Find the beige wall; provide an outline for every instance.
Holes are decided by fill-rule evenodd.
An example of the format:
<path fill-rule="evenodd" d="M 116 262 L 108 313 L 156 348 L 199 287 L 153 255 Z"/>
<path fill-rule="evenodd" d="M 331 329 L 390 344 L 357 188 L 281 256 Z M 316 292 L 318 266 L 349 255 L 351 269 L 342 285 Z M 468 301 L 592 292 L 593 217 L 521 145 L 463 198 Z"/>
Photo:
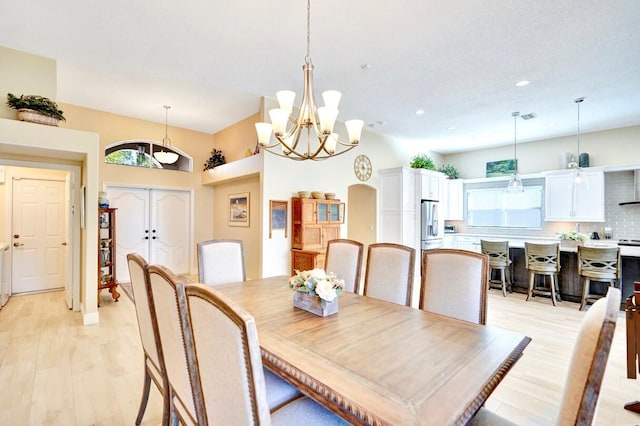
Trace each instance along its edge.
<path fill-rule="evenodd" d="M 57 98 L 57 89 L 56 64 L 55 60 L 32 55 L 4 47 L 0 46 L 0 91 L 2 98 L 2 102 L 0 102 L 0 118 L 17 119 L 17 114 L 16 110 L 10 109 L 5 103 L 7 93 L 11 93 L 16 96 L 24 95 L 38 95 L 50 98 L 55 101 Z"/>
<path fill-rule="evenodd" d="M 215 134 L 215 148 L 221 150 L 225 156 L 226 162 L 236 161 L 247 156 L 247 150 L 254 151 L 257 139 L 254 123 L 261 121 L 259 112 L 225 129 Z"/>
<path fill-rule="evenodd" d="M 147 184 L 152 187 L 194 189 L 194 238 L 191 271 L 196 273 L 197 263 L 195 243 L 212 238 L 213 232 L 213 187 L 201 185 L 201 172 L 213 145 L 212 135 L 169 126 L 168 132 L 172 145 L 193 158 L 193 172 L 189 173 L 180 171 L 142 168 L 104 163 L 104 148 L 116 142 L 134 139 L 153 140 L 160 144 L 166 130 L 164 123 L 155 123 L 66 104 L 61 104 L 67 118 L 66 127 L 88 130 L 99 134 L 99 183 L 101 188 L 108 184 L 141 185 Z"/>
<path fill-rule="evenodd" d="M 583 134 L 581 135 L 580 144 L 581 151 L 589 153 L 590 157 L 590 166 L 612 166 L 634 164 L 640 163 L 640 126 L 628 127 Z M 517 154 L 519 170 L 521 174 L 535 173 L 543 171 L 561 169 L 561 153 L 570 152 L 577 153 L 577 135 L 571 136 L 517 144 Z M 444 156 L 444 162 L 452 164 L 457 167 L 460 172 L 460 178 L 481 178 L 486 176 L 486 162 L 513 158 L 513 145 L 505 146 L 448 155 Z"/>

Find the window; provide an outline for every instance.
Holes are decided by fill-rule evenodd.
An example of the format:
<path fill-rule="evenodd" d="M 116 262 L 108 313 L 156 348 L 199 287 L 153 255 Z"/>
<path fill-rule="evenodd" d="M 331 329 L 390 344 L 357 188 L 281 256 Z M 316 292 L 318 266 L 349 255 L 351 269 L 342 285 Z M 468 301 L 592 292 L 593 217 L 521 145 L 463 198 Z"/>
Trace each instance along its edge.
<path fill-rule="evenodd" d="M 506 183 L 501 181 L 499 187 L 467 189 L 467 223 L 471 226 L 526 228 L 541 228 L 543 216 L 543 184 L 525 184 L 524 192 L 507 192 L 504 187 Z"/>
<path fill-rule="evenodd" d="M 163 148 L 160 142 L 137 140 L 131 140 L 115 143 L 105 148 L 105 163 L 147 168 L 151 168 L 191 172 L 193 162 L 192 158 L 175 148 Z M 179 156 L 177 161 L 172 164 L 164 164 L 157 161 L 150 153 L 160 150 L 161 148 L 168 151 L 175 152 Z"/>

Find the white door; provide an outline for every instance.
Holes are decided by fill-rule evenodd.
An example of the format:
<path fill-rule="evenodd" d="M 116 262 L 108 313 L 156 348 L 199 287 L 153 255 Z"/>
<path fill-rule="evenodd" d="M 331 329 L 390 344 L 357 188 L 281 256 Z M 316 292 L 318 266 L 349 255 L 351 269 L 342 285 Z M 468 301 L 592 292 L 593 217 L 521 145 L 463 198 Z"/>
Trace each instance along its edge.
<path fill-rule="evenodd" d="M 110 206 L 118 209 L 116 215 L 116 277 L 119 282 L 130 281 L 126 259 L 127 254 L 134 252 L 140 254 L 151 264 L 155 263 L 164 265 L 177 274 L 189 273 L 191 243 L 190 239 L 191 219 L 191 191 L 121 187 L 110 187 L 108 191 Z"/>
<path fill-rule="evenodd" d="M 64 288 L 66 284 L 67 239 L 66 234 L 66 185 L 64 181 L 19 178 L 13 180 L 12 249 L 12 293 L 19 293 Z"/>

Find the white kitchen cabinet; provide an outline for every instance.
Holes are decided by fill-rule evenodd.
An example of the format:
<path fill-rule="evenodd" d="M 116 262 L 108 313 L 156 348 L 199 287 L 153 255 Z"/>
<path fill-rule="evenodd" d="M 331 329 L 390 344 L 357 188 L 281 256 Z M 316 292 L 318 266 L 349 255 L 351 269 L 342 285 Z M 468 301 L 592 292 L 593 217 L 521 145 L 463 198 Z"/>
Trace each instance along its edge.
<path fill-rule="evenodd" d="M 421 198 L 425 200 L 430 200 L 439 201 L 441 197 L 440 196 L 440 185 L 443 180 L 443 177 L 442 173 L 419 169 L 421 181 L 420 183 L 421 191 Z"/>
<path fill-rule="evenodd" d="M 480 241 L 480 237 L 469 236 L 457 235 L 457 248 L 477 252 L 481 252 Z"/>
<path fill-rule="evenodd" d="M 604 209 L 604 172 L 584 172 L 587 180 L 587 184 L 572 186 L 571 170 L 563 173 L 548 175 L 545 179 L 545 221 L 597 222 L 604 222 L 605 218 Z"/>
<path fill-rule="evenodd" d="M 456 179 L 445 179 L 446 197 L 443 197 L 446 201 L 444 212 L 444 220 L 464 220 L 464 193 L 462 180 Z"/>
<path fill-rule="evenodd" d="M 457 236 L 455 235 L 446 235 L 446 233 L 443 239 L 443 248 L 451 248 L 453 249 L 458 248 L 457 243 Z"/>

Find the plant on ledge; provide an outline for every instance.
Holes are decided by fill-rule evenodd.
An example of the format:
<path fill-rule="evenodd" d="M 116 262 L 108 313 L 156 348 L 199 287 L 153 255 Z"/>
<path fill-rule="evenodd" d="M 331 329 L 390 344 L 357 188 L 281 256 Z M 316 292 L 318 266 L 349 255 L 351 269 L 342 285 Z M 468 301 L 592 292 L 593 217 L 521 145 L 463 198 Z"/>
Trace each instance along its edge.
<path fill-rule="evenodd" d="M 418 154 L 411 159 L 410 168 L 418 168 L 430 170 L 436 171 L 436 167 L 432 159 L 428 155 L 424 154 Z"/>
<path fill-rule="evenodd" d="M 18 110 L 25 109 L 35 111 L 41 114 L 61 121 L 65 121 L 65 117 L 63 115 L 63 111 L 59 110 L 56 103 L 45 97 L 34 95 L 21 95 L 19 98 L 8 92 L 6 105 L 10 107 L 10 108 Z"/>
<path fill-rule="evenodd" d="M 211 169 L 213 169 L 218 166 L 226 163 L 225 157 L 222 153 L 222 151 L 214 148 L 211 152 L 211 156 L 206 162 L 204 165 L 204 171 Z"/>
<path fill-rule="evenodd" d="M 450 179 L 458 179 L 459 175 L 457 168 L 455 166 L 448 164 L 444 165 L 438 169 L 438 171 L 444 174 Z"/>
<path fill-rule="evenodd" d="M 296 270 L 296 275 L 290 278 L 288 282 L 291 289 L 298 292 L 306 293 L 310 296 L 317 296 L 324 307 L 327 302 L 331 302 L 340 294 L 344 291 L 344 281 L 337 278 L 333 273 L 327 273 L 322 269 L 315 269 L 301 272 Z"/>

